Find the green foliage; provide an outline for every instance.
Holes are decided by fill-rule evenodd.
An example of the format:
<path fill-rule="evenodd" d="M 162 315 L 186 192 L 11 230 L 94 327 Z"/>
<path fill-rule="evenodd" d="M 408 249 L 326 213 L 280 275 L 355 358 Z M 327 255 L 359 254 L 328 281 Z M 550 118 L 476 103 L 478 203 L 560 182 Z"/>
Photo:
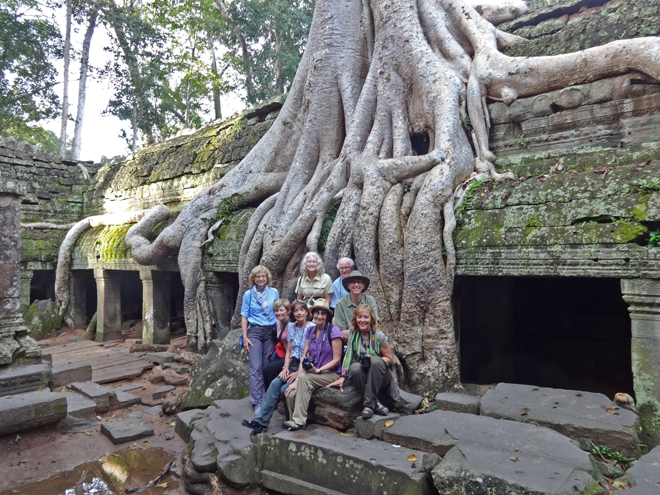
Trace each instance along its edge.
<path fill-rule="evenodd" d="M 529 145 L 529 138 L 528 138 L 523 134 L 521 134 L 518 138 L 517 142 L 519 146 L 527 148 Z"/>
<path fill-rule="evenodd" d="M 475 180 L 471 181 L 468 186 L 463 197 L 463 199 L 458 209 L 459 211 L 464 212 L 472 195 L 484 184 L 492 180 L 488 178 L 482 178 L 484 179 Z"/>
<path fill-rule="evenodd" d="M 228 50 L 224 59 L 239 75 L 239 81 L 247 90 L 246 101 L 251 104 L 267 99 L 287 91 L 293 80 L 305 46 L 311 23 L 314 6 L 314 0 L 236 0 L 227 4 L 227 28 L 218 37 Z M 242 34 L 248 54 L 245 54 L 237 33 Z"/>
<path fill-rule="evenodd" d="M 656 247 L 660 246 L 660 232 L 654 231 L 656 232 L 650 232 L 649 237 L 648 247 Z"/>
<path fill-rule="evenodd" d="M 215 216 L 213 222 L 223 219 L 229 222 L 233 219 L 240 210 L 240 207 L 245 204 L 243 194 L 235 193 L 233 195 L 220 201 L 217 207 Z"/>
<path fill-rule="evenodd" d="M 31 126 L 19 120 L 14 120 L 7 123 L 2 129 L 2 135 L 6 137 L 13 137 L 19 140 L 28 142 L 33 144 L 40 145 L 43 150 L 48 153 L 59 155 L 59 138 L 55 133 L 40 126 Z"/>
<path fill-rule="evenodd" d="M 56 116 L 60 106 L 59 99 L 53 90 L 57 82 L 57 71 L 52 62 L 61 56 L 61 40 L 59 31 L 54 20 L 44 14 L 45 1 L 35 0 L 0 0 L 0 85 L 0 134 L 4 136 L 13 136 L 22 139 L 30 133 L 28 124 L 46 118 L 51 118 Z"/>
<path fill-rule="evenodd" d="M 594 456 L 601 457 L 607 459 L 612 460 L 621 465 L 624 469 L 629 467 L 630 463 L 637 459 L 633 457 L 626 457 L 622 456 L 619 452 L 609 447 L 602 445 L 592 448 L 592 453 Z"/>
<path fill-rule="evenodd" d="M 318 245 L 319 251 L 324 254 L 328 236 L 337 214 L 341 201 L 336 201 L 331 207 L 325 215 L 323 224 L 319 238 Z"/>
<path fill-rule="evenodd" d="M 653 192 L 660 191 L 660 178 L 655 177 L 655 178 L 649 180 L 645 179 L 639 179 L 634 181 L 633 184 L 642 192 Z"/>

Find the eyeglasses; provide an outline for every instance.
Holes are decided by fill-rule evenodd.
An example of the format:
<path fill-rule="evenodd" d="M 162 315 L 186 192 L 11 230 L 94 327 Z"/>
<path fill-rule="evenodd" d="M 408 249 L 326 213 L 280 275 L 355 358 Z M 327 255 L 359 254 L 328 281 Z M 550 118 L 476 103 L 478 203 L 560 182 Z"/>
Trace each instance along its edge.
<path fill-rule="evenodd" d="M 339 267 L 339 271 L 353 270 L 352 269 L 354 268 L 349 266 L 350 267 Z"/>

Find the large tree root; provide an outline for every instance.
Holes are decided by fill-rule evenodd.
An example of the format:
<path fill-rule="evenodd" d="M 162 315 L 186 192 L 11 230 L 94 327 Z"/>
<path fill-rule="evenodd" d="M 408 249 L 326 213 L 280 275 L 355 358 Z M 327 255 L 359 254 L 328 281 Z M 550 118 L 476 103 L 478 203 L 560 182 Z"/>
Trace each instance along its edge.
<path fill-rule="evenodd" d="M 272 128 L 239 165 L 208 190 L 195 197 L 172 224 L 152 242 L 147 239 L 152 228 L 167 215 L 165 207 L 155 208 L 127 233 L 126 240 L 137 262 L 150 265 L 179 249 L 178 261 L 185 287 L 185 312 L 191 346 L 204 350 L 213 333 L 201 262 L 210 221 L 222 200 L 238 194 L 245 204 L 259 205 L 248 226 L 239 259 L 240 294 L 246 289 L 248 272 L 259 262 L 269 267 L 281 292 L 290 297 L 303 251 L 317 248 L 323 219 L 340 194 L 341 204 L 325 244 L 326 271 L 336 277 L 335 263 L 342 256 L 355 256 L 360 269 L 372 279 L 372 289 L 394 348 L 406 371 L 405 382 L 414 390 L 448 389 L 460 384 L 450 302 L 456 261 L 452 238 L 456 223 L 454 212 L 470 178 L 503 178 L 493 167 L 494 156 L 488 148 L 489 119 L 486 98 L 512 103 L 515 99 L 634 70 L 660 78 L 660 38 L 619 41 L 577 53 L 551 57 L 526 58 L 506 57 L 497 50 L 525 40 L 497 30 L 462 0 L 317 0 L 308 44 L 289 96 Z M 429 152 L 419 157 L 411 141 L 411 133 L 428 136 Z M 463 124 L 467 112 L 475 133 L 467 133 Z"/>
<path fill-rule="evenodd" d="M 76 223 L 68 232 L 59 250 L 55 284 L 55 297 L 60 305 L 60 315 L 64 315 L 68 307 L 70 299 L 70 272 L 72 252 L 78 239 L 84 232 L 90 228 L 101 226 L 119 225 L 137 222 L 143 218 L 147 210 L 141 210 L 139 211 L 109 214 L 88 217 Z M 169 209 L 166 214 L 169 216 Z"/>

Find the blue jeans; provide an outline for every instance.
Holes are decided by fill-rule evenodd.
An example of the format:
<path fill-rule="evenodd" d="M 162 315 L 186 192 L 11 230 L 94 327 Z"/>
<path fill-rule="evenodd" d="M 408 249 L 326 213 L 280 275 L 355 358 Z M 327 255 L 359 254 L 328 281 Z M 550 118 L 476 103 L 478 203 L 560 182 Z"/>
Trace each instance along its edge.
<path fill-rule="evenodd" d="M 278 404 L 279 400 L 283 398 L 285 392 L 290 385 L 287 381 L 282 379 L 278 375 L 271 383 L 266 393 L 261 405 L 261 412 L 255 416 L 252 420 L 267 428 Z M 297 365 L 290 365 L 290 371 L 293 372 L 297 371 L 298 367 Z"/>

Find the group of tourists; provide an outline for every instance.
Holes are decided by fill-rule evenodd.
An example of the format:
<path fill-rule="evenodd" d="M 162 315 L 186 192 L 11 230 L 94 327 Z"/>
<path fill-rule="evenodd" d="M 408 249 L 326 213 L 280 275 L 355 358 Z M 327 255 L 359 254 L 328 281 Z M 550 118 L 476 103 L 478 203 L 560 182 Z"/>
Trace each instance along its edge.
<path fill-rule="evenodd" d="M 379 328 L 377 305 L 374 298 L 363 293 L 369 288 L 369 279 L 356 270 L 351 258 L 340 258 L 337 267 L 341 275 L 333 282 L 325 272 L 323 261 L 317 252 L 309 252 L 303 257 L 295 290 L 297 298 L 293 303 L 279 296 L 277 289 L 271 286 L 271 273 L 264 265 L 256 266 L 249 275 L 249 288 L 243 296 L 241 312 L 242 320 L 242 344 L 249 357 L 250 401 L 254 409 L 254 418 L 241 423 L 259 433 L 266 429 L 280 400 L 285 399 L 288 417 L 283 426 L 291 431 L 306 427 L 309 405 L 313 391 L 322 387 L 337 387 L 342 391 L 347 379 L 364 398 L 362 415 L 366 420 L 375 414 L 385 415 L 390 412 L 378 399 L 382 391 L 393 398 L 399 395 L 397 386 L 389 366 L 392 362 L 392 352 L 386 336 Z"/>

